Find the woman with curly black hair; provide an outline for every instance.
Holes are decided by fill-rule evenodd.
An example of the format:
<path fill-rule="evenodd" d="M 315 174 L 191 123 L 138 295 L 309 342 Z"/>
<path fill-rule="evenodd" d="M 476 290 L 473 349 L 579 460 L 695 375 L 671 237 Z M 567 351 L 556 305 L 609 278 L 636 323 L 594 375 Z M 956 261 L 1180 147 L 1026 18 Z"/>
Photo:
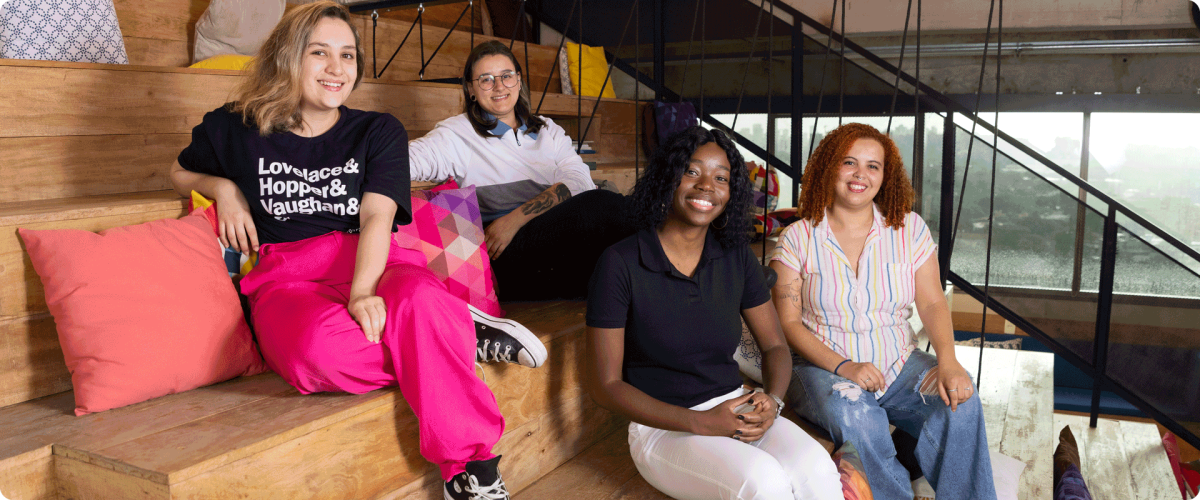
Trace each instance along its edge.
<path fill-rule="evenodd" d="M 590 368 L 589 389 L 598 404 L 630 419 L 629 440 L 631 453 L 638 470 L 648 482 L 671 497 L 683 499 L 842 499 L 839 475 L 824 448 L 789 420 L 778 418 L 789 381 L 792 362 L 761 269 L 746 243 L 750 226 L 751 184 L 742 156 L 723 132 L 692 127 L 670 138 L 656 154 L 632 193 L 632 209 L 641 231 L 607 249 L 597 264 L 590 284 L 587 317 Z M 763 352 L 764 393 L 745 389 L 732 356 L 740 340 L 743 318 Z"/>

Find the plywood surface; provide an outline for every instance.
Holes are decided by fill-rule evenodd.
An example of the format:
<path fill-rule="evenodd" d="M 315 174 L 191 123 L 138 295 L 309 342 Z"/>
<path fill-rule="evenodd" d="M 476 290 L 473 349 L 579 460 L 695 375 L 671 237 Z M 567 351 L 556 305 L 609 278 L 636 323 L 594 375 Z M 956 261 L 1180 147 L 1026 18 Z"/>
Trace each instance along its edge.
<path fill-rule="evenodd" d="M 1026 463 L 1019 488 L 1019 498 L 1047 498 L 1052 495 L 1052 481 L 1053 355 L 1049 353 L 985 348 L 981 380 L 977 372 L 980 349 L 956 345 L 956 357 L 965 368 L 977 378 L 990 449 Z"/>
<path fill-rule="evenodd" d="M 609 434 L 574 458 L 514 496 L 514 500 L 591 500 L 595 499 L 616 500 L 657 500 L 671 498 L 651 487 L 638 473 L 630 455 L 627 440 L 627 432 L 623 427 Z"/>
<path fill-rule="evenodd" d="M 1054 431 L 1056 437 L 1064 426 L 1069 426 L 1079 448 L 1081 463 L 1081 473 L 1093 498 L 1097 500 L 1112 500 L 1119 499 L 1142 500 L 1177 498 L 1179 493 L 1169 461 L 1161 442 L 1161 438 L 1155 424 L 1099 418 L 1096 428 L 1089 428 L 1089 417 L 1082 415 L 1054 414 Z"/>

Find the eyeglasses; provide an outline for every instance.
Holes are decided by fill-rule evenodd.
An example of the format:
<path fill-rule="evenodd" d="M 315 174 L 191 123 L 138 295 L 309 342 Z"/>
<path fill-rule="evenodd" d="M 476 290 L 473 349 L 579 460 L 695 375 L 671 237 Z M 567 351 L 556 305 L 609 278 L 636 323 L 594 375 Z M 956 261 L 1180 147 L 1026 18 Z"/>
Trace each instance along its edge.
<path fill-rule="evenodd" d="M 497 76 L 499 77 L 488 74 L 483 75 L 474 80 L 478 81 L 481 90 L 488 91 L 492 90 L 495 86 L 495 83 L 497 79 L 501 80 L 505 88 L 511 88 L 517 85 L 520 80 L 520 74 L 510 71 Z"/>

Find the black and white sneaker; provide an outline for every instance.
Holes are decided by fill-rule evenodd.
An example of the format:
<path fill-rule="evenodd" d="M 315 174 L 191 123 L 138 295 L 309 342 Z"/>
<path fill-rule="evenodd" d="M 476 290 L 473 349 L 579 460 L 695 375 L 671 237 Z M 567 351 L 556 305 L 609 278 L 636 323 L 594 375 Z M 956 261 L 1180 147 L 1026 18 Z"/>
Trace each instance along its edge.
<path fill-rule="evenodd" d="M 547 360 L 547 349 L 535 335 L 521 324 L 511 320 L 493 317 L 468 304 L 476 329 L 477 339 L 476 362 L 500 362 L 517 363 L 526 367 L 535 368 L 542 365 Z"/>
<path fill-rule="evenodd" d="M 501 457 L 497 456 L 489 460 L 468 462 L 465 466 L 466 471 L 454 476 L 451 480 L 445 483 L 444 500 L 510 500 L 509 494 L 498 470 L 498 463 Z"/>

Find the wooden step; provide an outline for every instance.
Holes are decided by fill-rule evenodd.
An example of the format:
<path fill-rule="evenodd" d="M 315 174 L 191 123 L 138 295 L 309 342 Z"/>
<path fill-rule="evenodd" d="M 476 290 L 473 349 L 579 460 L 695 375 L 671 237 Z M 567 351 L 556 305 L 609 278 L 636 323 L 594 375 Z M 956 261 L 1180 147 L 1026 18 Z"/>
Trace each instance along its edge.
<path fill-rule="evenodd" d="M 190 65 L 195 37 L 195 24 L 209 4 L 209 0 L 114 0 L 114 5 L 130 64 L 170 67 L 185 67 Z M 471 47 L 471 14 L 467 13 L 425 73 L 427 78 L 441 78 L 447 76 L 461 76 L 462 64 Z M 415 6 L 401 11 L 381 12 L 378 34 L 379 68 L 389 58 L 412 24 L 417 10 Z M 425 56 L 431 55 L 466 5 L 456 3 L 451 5 L 427 6 L 423 15 Z M 421 56 L 420 36 L 416 31 L 397 56 L 389 73 L 405 79 L 416 80 Z M 556 47 L 530 44 L 530 74 L 539 75 L 553 74 L 552 90 L 558 91 L 558 73 L 556 64 L 552 73 L 546 70 L 557 61 Z M 371 66 L 372 34 L 370 14 L 357 14 L 352 16 L 362 38 L 368 72 Z M 479 34 L 483 19 L 476 4 L 474 44 L 489 40 L 507 40 Z M 524 62 L 524 44 L 517 44 L 512 48 Z"/>
<path fill-rule="evenodd" d="M 1100 418 L 1096 428 L 1090 428 L 1088 416 L 1061 414 L 1054 414 L 1053 430 L 1055 440 L 1063 427 L 1069 426 L 1078 446 L 1081 460 L 1081 474 L 1094 500 L 1142 500 L 1179 498 L 1179 492 L 1170 463 L 1157 428 L 1154 424 L 1148 423 Z"/>
<path fill-rule="evenodd" d="M 65 393 L 0 409 L 0 489 L 10 498 L 47 498 L 43 493 L 56 490 L 65 498 L 175 498 L 371 498 L 393 496 L 407 488 L 418 493 L 425 484 L 441 487 L 436 468 L 419 457 L 415 418 L 395 388 L 361 395 L 337 394 L 300 395 L 277 376 L 266 373 L 83 417 L 73 417 L 73 395 Z M 513 365 L 487 365 L 483 371 L 506 419 L 506 432 L 494 451 L 505 455 L 502 469 L 509 487 L 517 491 L 624 424 L 596 406 L 582 393 L 579 361 L 583 351 L 583 302 L 547 302 L 506 305 L 511 317 L 528 326 L 546 344 L 550 354 L 547 364 L 535 370 Z"/>
<path fill-rule="evenodd" d="M 626 428 L 621 428 L 609 434 L 574 458 L 514 496 L 514 500 L 666 500 L 672 498 L 660 492 L 644 480 L 638 472 L 630 456 Z"/>
<path fill-rule="evenodd" d="M 161 190 L 170 189 L 167 171 L 182 149 L 190 143 L 190 133 L 206 113 L 224 104 L 241 76 L 239 72 L 141 66 L 11 60 L 0 60 L 0 85 L 21 89 L 0 99 L 0 111 L 7 119 L 0 121 L 0 149 L 8 154 L 0 171 L 0 203 Z M 393 114 L 405 125 L 411 138 L 420 137 L 442 120 L 463 112 L 462 88 L 456 85 L 367 80 L 354 92 L 346 104 L 350 107 Z M 600 103 L 597 122 L 587 132 L 601 157 L 616 161 L 633 158 L 635 102 L 605 98 Z M 548 94 L 542 112 L 560 121 L 577 136 L 579 119 L 575 119 L 579 98 Z M 589 113 L 596 98 L 583 98 Z"/>

